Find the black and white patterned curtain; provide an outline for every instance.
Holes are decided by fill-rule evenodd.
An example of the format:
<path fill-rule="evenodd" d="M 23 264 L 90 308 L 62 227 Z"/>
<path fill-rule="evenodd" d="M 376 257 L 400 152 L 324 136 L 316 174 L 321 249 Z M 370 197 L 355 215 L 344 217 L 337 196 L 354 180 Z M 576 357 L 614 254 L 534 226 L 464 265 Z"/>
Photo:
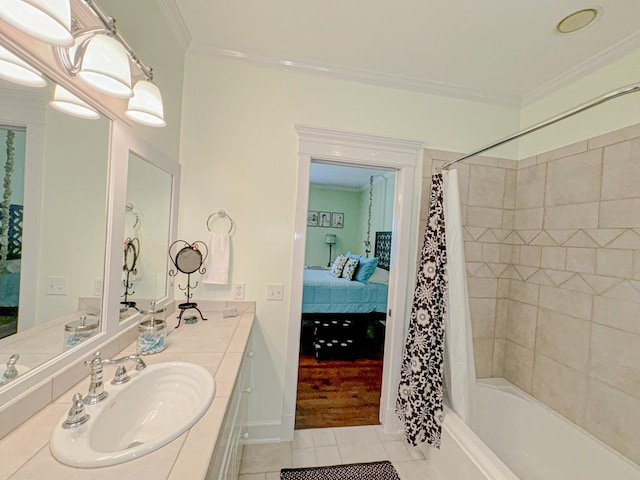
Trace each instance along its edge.
<path fill-rule="evenodd" d="M 426 442 L 436 447 L 440 446 L 443 411 L 443 365 L 444 343 L 444 320 L 447 292 L 445 224 L 443 206 L 443 174 L 434 174 L 432 178 L 432 188 L 429 209 L 429 219 L 427 224 L 414 293 L 413 303 L 401 369 L 401 376 L 396 406 L 396 412 L 403 423 L 405 436 L 409 443 L 413 445 Z"/>

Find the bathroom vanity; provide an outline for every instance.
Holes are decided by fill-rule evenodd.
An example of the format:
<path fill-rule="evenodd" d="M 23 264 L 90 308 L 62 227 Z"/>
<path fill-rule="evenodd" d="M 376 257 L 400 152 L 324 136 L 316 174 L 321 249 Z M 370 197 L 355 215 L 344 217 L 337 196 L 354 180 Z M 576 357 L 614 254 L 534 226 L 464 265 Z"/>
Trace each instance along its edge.
<path fill-rule="evenodd" d="M 70 467 L 58 462 L 50 453 L 49 440 L 53 429 L 60 428 L 60 418 L 68 411 L 74 393 L 86 394 L 88 387 L 89 369 L 80 362 L 67 369 L 67 376 L 82 370 L 86 373 L 82 381 L 67 389 L 60 389 L 66 380 L 61 377 L 52 380 L 45 386 L 34 390 L 30 395 L 39 395 L 43 388 L 63 392 L 47 406 L 0 440 L 0 448 L 3 453 L 3 460 L 0 464 L 0 479 L 22 480 L 89 479 L 181 479 L 188 480 L 203 479 L 212 480 L 237 478 L 243 440 L 248 436 L 244 429 L 246 424 L 247 398 L 251 393 L 250 370 L 253 355 L 250 342 L 255 313 L 255 303 L 249 302 L 204 301 L 201 305 L 208 321 L 201 321 L 175 329 L 175 312 L 167 318 L 170 332 L 167 338 L 167 347 L 163 352 L 143 357 L 147 365 L 173 361 L 190 362 L 204 367 L 214 376 L 216 389 L 213 401 L 206 413 L 186 432 L 170 443 L 151 453 L 134 460 L 114 466 L 88 469 Z M 127 345 L 119 351 L 107 347 L 108 356 L 121 356 L 136 353 L 135 330 L 124 332 L 122 342 L 127 341 Z M 104 388 L 108 392 L 115 367 L 106 367 L 104 371 Z M 0 409 L 0 423 L 16 412 L 14 404 Z M 238 309 L 239 316 L 223 318 L 222 310 L 232 305 Z M 35 400 L 27 395 L 19 401 L 28 402 Z"/>

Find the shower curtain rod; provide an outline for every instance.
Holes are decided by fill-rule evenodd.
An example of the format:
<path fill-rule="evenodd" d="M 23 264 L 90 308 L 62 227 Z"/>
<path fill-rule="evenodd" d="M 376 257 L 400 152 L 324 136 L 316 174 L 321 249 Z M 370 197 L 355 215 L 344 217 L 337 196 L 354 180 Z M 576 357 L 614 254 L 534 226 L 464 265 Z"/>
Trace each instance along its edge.
<path fill-rule="evenodd" d="M 497 141 L 481 148 L 443 165 L 441 169 L 445 170 L 457 163 L 517 139 L 572 116 L 613 99 L 624 95 L 640 91 L 640 82 L 629 85 L 595 98 L 570 110 L 566 111 L 532 126 Z"/>

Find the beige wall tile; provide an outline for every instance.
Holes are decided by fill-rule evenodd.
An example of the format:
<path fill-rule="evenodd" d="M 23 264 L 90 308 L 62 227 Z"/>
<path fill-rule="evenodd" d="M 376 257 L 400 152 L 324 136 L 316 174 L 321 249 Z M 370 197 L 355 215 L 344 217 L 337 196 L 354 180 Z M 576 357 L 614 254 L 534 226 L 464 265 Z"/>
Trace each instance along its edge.
<path fill-rule="evenodd" d="M 566 253 L 566 270 L 571 272 L 586 273 L 592 274 L 595 272 L 596 254 L 596 250 L 591 248 L 567 248 Z"/>
<path fill-rule="evenodd" d="M 510 283 L 510 279 L 506 278 L 499 278 L 498 281 L 497 298 L 501 299 L 505 299 L 509 297 Z"/>
<path fill-rule="evenodd" d="M 535 344 L 536 330 L 537 307 L 519 302 L 510 302 L 510 305 L 507 321 L 507 327 L 506 338 L 520 345 L 529 349 L 533 349 Z"/>
<path fill-rule="evenodd" d="M 598 203 L 582 203 L 580 204 L 558 206 L 552 206 L 545 208 L 544 219 L 544 229 L 563 229 L 586 228 L 594 228 L 598 227 L 598 217 L 599 207 Z"/>
<path fill-rule="evenodd" d="M 492 377 L 496 377 L 500 378 L 504 376 L 504 365 L 505 347 L 505 343 L 506 343 L 504 339 L 496 339 L 494 342 L 493 356 L 492 373 Z"/>
<path fill-rule="evenodd" d="M 597 324 L 593 324 L 591 342 L 590 375 L 620 390 L 640 399 L 640 335 L 636 335 Z"/>
<path fill-rule="evenodd" d="M 536 347 L 536 354 L 541 353 L 552 359 L 581 372 L 587 372 L 590 343 L 591 321 L 580 319 L 541 308 L 538 312 L 535 349 Z"/>
<path fill-rule="evenodd" d="M 627 302 L 617 299 L 597 296 L 594 298 L 593 317 L 593 321 L 605 325 L 609 326 L 635 334 L 640 335 L 640 304 L 636 303 Z"/>
<path fill-rule="evenodd" d="M 496 299 L 469 298 L 469 305 L 471 317 L 473 337 L 480 338 L 493 338 L 494 334 L 494 328 L 496 313 Z"/>
<path fill-rule="evenodd" d="M 492 373 L 493 353 L 493 339 L 489 338 L 474 338 L 473 341 L 476 376 L 479 378 L 484 378 L 491 377 Z"/>
<path fill-rule="evenodd" d="M 600 205 L 599 228 L 636 228 L 640 227 L 640 198 L 634 198 L 636 199 L 603 201 Z"/>
<path fill-rule="evenodd" d="M 505 170 L 505 178 L 504 197 L 503 208 L 511 209 L 515 208 L 516 184 L 517 170 Z"/>
<path fill-rule="evenodd" d="M 527 392 L 531 392 L 533 369 L 533 351 L 525 348 L 511 341 L 506 340 L 505 345 L 504 368 L 504 378 L 517 386 Z"/>
<path fill-rule="evenodd" d="M 523 169 L 531 166 L 536 164 L 537 162 L 537 158 L 534 154 L 534 156 L 528 157 L 524 159 L 519 160 L 518 163 L 518 169 Z"/>
<path fill-rule="evenodd" d="M 598 249 L 596 257 L 596 273 L 600 275 L 611 276 L 622 278 L 631 278 L 633 262 L 633 250 Z"/>
<path fill-rule="evenodd" d="M 539 286 L 537 285 L 522 281 L 516 280 L 511 280 L 510 285 L 510 294 L 512 300 L 533 305 L 537 305 L 538 301 Z"/>
<path fill-rule="evenodd" d="M 520 265 L 539 267 L 541 262 L 541 256 L 542 248 L 538 246 L 521 246 L 520 251 Z"/>
<path fill-rule="evenodd" d="M 628 127 L 611 132 L 592 138 L 588 140 L 589 148 L 592 149 L 598 148 L 632 139 L 640 136 L 640 124 L 636 124 Z"/>
<path fill-rule="evenodd" d="M 496 312 L 494 330 L 494 334 L 495 338 L 505 338 L 507 329 L 507 323 L 509 307 L 511 300 L 499 298 L 496 302 Z"/>
<path fill-rule="evenodd" d="M 565 268 L 566 256 L 566 248 L 562 247 L 542 247 L 541 258 L 541 268 L 547 268 L 561 270 Z"/>
<path fill-rule="evenodd" d="M 536 229 L 541 229 L 543 225 L 544 212 L 544 208 L 533 208 L 529 209 L 515 210 L 513 227 L 517 230 Z"/>
<path fill-rule="evenodd" d="M 540 296 L 539 305 L 544 308 L 576 317 L 589 320 L 591 317 L 592 295 L 583 293 L 570 291 L 559 288 L 544 286 L 540 286 Z"/>
<path fill-rule="evenodd" d="M 595 379 L 590 379 L 587 396 L 587 408 L 585 422 L 585 429 L 601 440 L 628 457 L 636 463 L 640 463 L 640 414 L 640 399 L 634 397 L 609 386 Z"/>
<path fill-rule="evenodd" d="M 547 164 L 547 175 L 545 195 L 545 205 L 552 206 L 599 201 L 600 195 L 602 160 L 602 150 L 592 150 L 587 152 L 553 161 Z"/>
<path fill-rule="evenodd" d="M 496 243 L 484 243 L 482 247 L 482 262 L 487 263 L 500 263 L 500 244 Z"/>
<path fill-rule="evenodd" d="M 515 214 L 514 210 L 505 210 L 507 209 L 503 210 L 503 215 L 502 228 L 507 229 L 512 229 L 514 228 L 514 224 Z"/>
<path fill-rule="evenodd" d="M 606 147 L 604 150 L 603 171 L 602 188 L 602 200 L 620 199 L 635 197 L 640 197 L 640 183 L 638 180 L 640 177 L 640 138 L 627 141 Z"/>
<path fill-rule="evenodd" d="M 468 262 L 482 262 L 482 248 L 483 244 L 479 242 L 469 241 L 465 241 L 465 260 Z"/>
<path fill-rule="evenodd" d="M 470 298 L 491 298 L 495 299 L 497 290 L 497 279 L 483 278 L 467 278 L 468 289 Z"/>
<path fill-rule="evenodd" d="M 534 368 L 532 390 L 533 396 L 573 422 L 582 424 L 584 417 L 584 412 L 586 405 L 587 379 L 586 374 L 577 371 L 542 355 L 536 354 Z"/>
<path fill-rule="evenodd" d="M 469 205 L 497 208 L 502 208 L 503 206 L 505 183 L 505 170 L 500 168 L 472 165 L 470 169 L 468 201 Z"/>
<path fill-rule="evenodd" d="M 465 226 L 473 226 L 491 228 L 502 228 L 503 220 L 503 213 L 501 208 L 493 208 L 481 207 L 469 205 L 467 209 Z"/>
<path fill-rule="evenodd" d="M 584 152 L 588 149 L 588 143 L 587 140 L 561 147 L 547 152 L 542 153 L 537 156 L 537 162 L 540 163 L 548 162 L 553 160 L 560 159 Z"/>
<path fill-rule="evenodd" d="M 516 186 L 517 184 L 515 207 L 519 209 L 532 208 L 540 207 L 544 206 L 544 200 L 546 173 L 546 165 L 534 165 L 526 168 L 522 168 L 517 171 L 517 175 Z"/>

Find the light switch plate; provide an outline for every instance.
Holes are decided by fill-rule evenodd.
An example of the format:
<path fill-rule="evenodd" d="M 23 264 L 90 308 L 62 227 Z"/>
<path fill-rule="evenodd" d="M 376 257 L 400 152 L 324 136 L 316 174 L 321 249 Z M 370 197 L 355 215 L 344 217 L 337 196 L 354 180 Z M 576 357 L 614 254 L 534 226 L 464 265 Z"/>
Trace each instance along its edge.
<path fill-rule="evenodd" d="M 282 301 L 284 297 L 284 284 L 268 284 L 267 289 L 267 300 L 271 300 Z"/>

